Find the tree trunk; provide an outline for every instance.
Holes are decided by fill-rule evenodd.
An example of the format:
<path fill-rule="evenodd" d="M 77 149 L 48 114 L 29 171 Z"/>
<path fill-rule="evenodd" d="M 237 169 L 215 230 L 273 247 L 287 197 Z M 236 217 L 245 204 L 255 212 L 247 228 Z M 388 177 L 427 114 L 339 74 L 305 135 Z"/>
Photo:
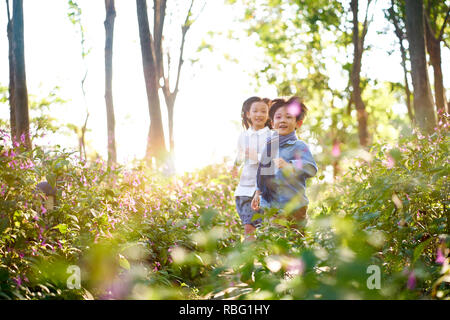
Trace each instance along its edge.
<path fill-rule="evenodd" d="M 164 76 L 164 84 L 162 88 L 168 112 L 169 124 L 170 151 L 172 158 L 174 157 L 174 137 L 173 133 L 174 121 L 174 108 L 179 88 L 180 77 L 182 68 L 184 61 L 183 57 L 184 55 L 184 48 L 186 37 L 186 35 L 190 28 L 192 22 L 189 21 L 192 11 L 194 0 L 191 1 L 186 17 L 185 21 L 181 29 L 182 34 L 179 55 L 175 85 L 173 92 L 170 91 L 170 71 L 169 69 L 166 76 Z M 168 64 L 170 68 L 170 55 L 168 55 Z"/>
<path fill-rule="evenodd" d="M 146 0 L 136 0 L 140 39 L 144 73 L 148 102 L 149 111 L 151 122 L 149 130 L 146 157 L 149 159 L 153 157 L 160 160 L 165 156 L 166 150 L 159 99 L 158 91 L 159 87 L 159 74 L 157 66 L 153 41 L 149 28 Z"/>
<path fill-rule="evenodd" d="M 399 22 L 396 16 L 397 14 L 394 7 L 394 0 L 391 0 L 391 8 L 389 9 L 391 17 L 391 19 L 395 29 L 395 33 L 399 41 L 400 50 L 401 54 L 402 62 L 402 66 L 404 74 L 404 81 L 406 100 L 408 115 L 412 124 L 414 124 L 414 116 L 412 111 L 411 98 L 411 92 L 409 87 L 408 76 L 408 71 L 406 65 L 407 59 L 406 50 L 403 44 L 403 39 L 405 38 L 404 32 L 400 26 Z"/>
<path fill-rule="evenodd" d="M 168 103 L 166 99 L 167 108 L 168 112 L 168 117 L 169 133 L 170 149 L 170 153 L 173 154 L 174 152 L 174 137 L 173 133 L 174 121 L 174 107 L 175 101 L 169 101 Z"/>
<path fill-rule="evenodd" d="M 165 15 L 166 7 L 166 0 L 154 0 L 154 42 L 156 63 L 159 74 L 158 83 L 160 78 L 164 76 L 163 60 L 162 43 L 163 31 Z"/>
<path fill-rule="evenodd" d="M 13 144 L 17 141 L 16 136 L 16 118 L 15 113 L 14 90 L 14 63 L 13 46 L 14 44 L 12 32 L 12 24 L 13 22 L 11 18 L 10 11 L 9 0 L 6 1 L 7 8 L 8 20 L 7 29 L 8 45 L 9 73 L 9 92 L 10 114 L 10 121 L 11 137 L 11 141 Z"/>
<path fill-rule="evenodd" d="M 116 15 L 114 0 L 105 0 L 106 18 L 104 23 L 106 36 L 105 45 L 105 96 L 107 120 L 107 135 L 108 140 L 107 144 L 108 156 L 108 167 L 117 162 L 115 135 L 115 120 L 112 89 L 112 76 L 113 70 L 112 66 L 113 50 L 114 23 Z"/>
<path fill-rule="evenodd" d="M 405 88 L 406 102 L 408 114 L 408 116 L 410 119 L 411 123 L 415 124 L 414 123 L 414 116 L 412 111 L 411 98 L 411 92 L 409 87 L 408 78 L 408 71 L 406 65 L 406 51 L 402 43 L 400 41 L 400 47 L 402 58 L 402 66 L 404 74 L 404 82 Z"/>
<path fill-rule="evenodd" d="M 443 77 L 441 65 L 441 56 L 440 39 L 435 37 L 435 33 L 427 19 L 425 19 L 425 30 L 427 51 L 428 51 L 430 58 L 431 65 L 433 66 L 434 76 L 434 82 L 435 96 L 436 108 L 438 115 L 442 113 L 447 111 L 447 106 L 445 94 L 445 90 L 443 84 Z M 441 110 L 441 112 L 438 111 Z"/>
<path fill-rule="evenodd" d="M 13 59 L 14 81 L 14 95 L 13 97 L 15 110 L 16 134 L 18 141 L 28 149 L 31 149 L 31 144 L 29 128 L 28 92 L 27 91 L 25 66 L 24 47 L 24 30 L 23 7 L 23 0 L 13 0 L 13 22 L 12 27 L 13 43 Z"/>
<path fill-rule="evenodd" d="M 423 11 L 423 0 L 406 0 L 405 4 L 406 12 L 406 20 L 407 36 L 409 44 L 410 55 L 412 71 L 411 71 L 414 93 L 414 105 L 416 122 L 423 131 L 432 132 L 436 124 L 435 116 L 427 69 L 425 50 L 424 20 Z"/>
<path fill-rule="evenodd" d="M 353 67 L 351 77 L 353 92 L 353 99 L 357 113 L 359 138 L 361 146 L 367 146 L 369 142 L 369 136 L 367 127 L 368 115 L 365 109 L 365 105 L 361 97 L 360 78 L 362 56 L 364 45 L 364 40 L 366 32 L 367 21 L 366 19 L 361 37 L 359 33 L 358 10 L 358 0 L 351 0 L 351 7 L 353 15 L 353 42 L 354 50 Z"/>

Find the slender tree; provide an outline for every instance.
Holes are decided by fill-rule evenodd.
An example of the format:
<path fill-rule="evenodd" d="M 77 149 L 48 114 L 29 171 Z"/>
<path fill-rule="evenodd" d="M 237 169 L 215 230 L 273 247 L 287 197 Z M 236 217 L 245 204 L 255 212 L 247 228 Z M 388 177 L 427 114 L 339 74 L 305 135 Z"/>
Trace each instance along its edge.
<path fill-rule="evenodd" d="M 78 126 L 71 126 L 78 135 L 79 147 L 79 153 L 81 159 L 87 159 L 85 138 L 87 130 L 87 126 L 88 120 L 90 115 L 86 96 L 85 83 L 88 74 L 88 70 L 86 64 L 86 58 L 90 51 L 90 49 L 86 47 L 85 40 L 85 30 L 82 23 L 81 18 L 82 11 L 77 2 L 78 1 L 68 0 L 69 10 L 68 16 L 70 20 L 73 25 L 79 27 L 80 36 L 81 52 L 81 56 L 84 66 L 84 74 L 82 79 L 80 83 L 84 102 L 85 110 L 85 118 L 83 123 L 80 127 Z"/>
<path fill-rule="evenodd" d="M 352 100 L 355 106 L 357 113 L 358 128 L 359 138 L 361 146 L 367 146 L 369 142 L 369 135 L 367 126 L 368 116 L 365 105 L 361 95 L 361 80 L 360 76 L 365 37 L 367 33 L 369 23 L 368 16 L 369 7 L 372 1 L 368 0 L 367 3 L 366 11 L 361 33 L 360 32 L 358 17 L 359 5 L 358 0 L 352 0 L 350 4 L 353 16 L 352 22 L 353 24 L 353 28 L 352 37 L 354 50 L 352 71 L 351 72 L 352 96 Z"/>
<path fill-rule="evenodd" d="M 169 136 L 170 146 L 170 150 L 172 154 L 174 151 L 174 136 L 173 132 L 174 124 L 174 108 L 179 88 L 179 84 L 181 72 L 184 61 L 184 47 L 185 43 L 186 35 L 195 19 L 192 19 L 192 8 L 195 0 L 191 0 L 191 1 L 185 20 L 181 28 L 181 42 L 179 51 L 178 56 L 178 60 L 177 71 L 175 81 L 175 86 L 173 91 L 170 90 L 170 77 L 171 55 L 169 51 L 166 54 L 168 62 L 167 67 L 168 68 L 167 72 L 164 72 L 164 66 L 161 59 L 158 61 L 161 65 L 162 75 L 164 79 L 162 89 L 164 96 L 168 113 Z M 162 42 L 161 39 L 157 40 L 155 38 L 155 44 L 161 46 Z M 155 51 L 158 52 L 162 52 L 161 47 Z M 159 0 L 155 0 L 155 3 L 160 1 Z M 165 5 L 166 0 L 163 0 L 164 4 Z M 161 28 L 162 31 L 162 25 Z"/>
<path fill-rule="evenodd" d="M 29 128 L 28 92 L 27 91 L 26 76 L 24 50 L 24 29 L 23 6 L 23 0 L 13 0 L 13 7 L 12 29 L 13 47 L 12 53 L 13 61 L 13 71 L 14 75 L 13 94 L 13 103 L 15 111 L 16 138 L 28 149 L 31 149 L 31 144 Z"/>
<path fill-rule="evenodd" d="M 15 113 L 14 90 L 14 61 L 13 46 L 14 44 L 12 32 L 12 25 L 13 21 L 10 12 L 10 7 L 9 0 L 6 0 L 8 22 L 7 26 L 8 48 L 9 70 L 9 93 L 10 115 L 10 119 L 11 139 L 13 143 L 16 141 L 16 119 Z"/>
<path fill-rule="evenodd" d="M 115 4 L 115 0 L 105 0 L 106 18 L 104 23 L 106 36 L 105 45 L 105 96 L 107 120 L 107 136 L 108 140 L 107 144 L 108 156 L 108 166 L 117 162 L 115 135 L 115 121 L 112 88 L 112 76 L 113 70 L 112 66 L 113 50 L 114 23 L 116 15 Z"/>
<path fill-rule="evenodd" d="M 408 76 L 409 72 L 407 68 L 407 51 L 404 45 L 403 41 L 406 40 L 406 33 L 404 30 L 404 16 L 404 3 L 403 6 L 403 10 L 400 9 L 396 10 L 397 6 L 394 0 L 391 0 L 391 6 L 388 10 L 387 15 L 387 19 L 390 20 L 394 27 L 394 32 L 398 39 L 399 43 L 400 50 L 402 62 L 401 64 L 403 69 L 404 77 L 404 84 L 406 100 L 407 112 L 408 110 L 408 116 L 412 123 L 414 122 L 414 117 L 412 108 L 411 95 L 411 91 L 409 85 Z"/>
<path fill-rule="evenodd" d="M 154 32 L 153 30 L 154 38 L 154 43 L 156 63 L 158 67 L 159 75 L 160 79 L 164 74 L 162 42 L 163 38 L 163 30 L 166 13 L 167 0 L 153 0 L 154 8 L 153 12 L 154 18 Z"/>
<path fill-rule="evenodd" d="M 432 0 L 428 0 L 426 3 L 425 12 L 425 33 L 427 50 L 430 58 L 430 62 L 433 68 L 434 82 L 434 91 L 436 108 L 439 115 L 448 110 L 445 91 L 443 83 L 443 76 L 441 64 L 441 47 L 440 47 L 443 37 L 445 28 L 449 19 L 450 9 L 446 6 L 444 2 Z M 439 11 L 444 11 L 445 17 L 442 26 L 438 26 L 436 21 Z M 438 111 L 441 109 L 442 113 Z"/>
<path fill-rule="evenodd" d="M 158 90 L 159 90 L 159 78 L 160 72 L 158 68 L 153 37 L 150 31 L 147 12 L 147 5 L 146 0 L 136 0 L 140 40 L 144 74 L 150 118 L 151 122 L 148 134 L 146 157 L 149 160 L 155 158 L 160 160 L 165 157 L 166 149 L 164 135 Z"/>
<path fill-rule="evenodd" d="M 406 0 L 405 4 L 406 14 L 406 20 L 407 36 L 409 44 L 409 48 L 411 63 L 411 72 L 414 91 L 414 106 L 416 122 L 421 129 L 430 133 L 434 128 L 436 123 L 432 97 L 429 81 L 427 67 L 425 49 L 424 19 L 423 6 L 423 0 Z"/>
<path fill-rule="evenodd" d="M 144 38 L 150 42 L 150 47 L 153 51 L 153 59 L 154 67 L 157 72 L 155 82 L 158 86 L 156 92 L 161 88 L 165 101 L 168 113 L 169 140 L 170 150 L 173 157 L 174 149 L 174 110 L 176 99 L 179 89 L 181 71 L 184 63 L 184 48 L 187 34 L 191 27 L 202 11 L 194 18 L 192 14 L 194 4 L 194 0 L 190 1 L 185 19 L 181 27 L 181 40 L 179 48 L 175 50 L 171 49 L 163 50 L 164 28 L 166 18 L 167 0 L 153 0 L 153 16 L 154 20 L 153 33 Z M 171 79 L 171 69 L 176 66 L 175 78 Z M 139 10 L 143 10 L 144 3 L 140 3 L 142 9 L 138 9 L 139 16 Z M 178 59 L 171 59 L 174 55 Z M 142 31 L 146 34 L 144 26 Z M 143 21 L 148 18 L 142 17 Z M 172 84 L 173 90 L 170 89 Z M 146 43 L 145 47 L 149 47 Z M 202 9 L 204 8 L 205 2 Z"/>

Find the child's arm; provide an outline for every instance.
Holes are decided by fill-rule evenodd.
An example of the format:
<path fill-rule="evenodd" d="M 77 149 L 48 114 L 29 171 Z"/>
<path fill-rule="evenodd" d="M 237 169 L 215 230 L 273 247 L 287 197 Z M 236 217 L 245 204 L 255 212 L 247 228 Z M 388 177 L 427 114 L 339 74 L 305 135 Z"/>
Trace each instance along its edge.
<path fill-rule="evenodd" d="M 305 143 L 301 143 L 304 144 L 299 148 L 298 152 L 298 156 L 296 159 L 290 160 L 290 162 L 293 166 L 296 171 L 300 171 L 300 174 L 304 174 L 308 178 L 314 177 L 316 174 L 318 170 L 316 163 L 308 147 Z"/>
<path fill-rule="evenodd" d="M 305 143 L 305 145 L 299 149 L 299 157 L 290 161 L 286 161 L 282 158 L 278 158 L 273 160 L 276 166 L 284 171 L 286 174 L 291 175 L 296 171 L 301 174 L 303 174 L 310 178 L 316 175 L 317 171 L 318 171 L 317 166 L 308 148 Z"/>
<path fill-rule="evenodd" d="M 244 153 L 244 139 L 243 134 L 241 134 L 238 140 L 238 150 L 236 158 L 233 165 L 231 173 L 232 173 L 232 177 L 235 178 L 237 177 L 239 169 L 242 164 L 243 163 L 245 154 Z"/>

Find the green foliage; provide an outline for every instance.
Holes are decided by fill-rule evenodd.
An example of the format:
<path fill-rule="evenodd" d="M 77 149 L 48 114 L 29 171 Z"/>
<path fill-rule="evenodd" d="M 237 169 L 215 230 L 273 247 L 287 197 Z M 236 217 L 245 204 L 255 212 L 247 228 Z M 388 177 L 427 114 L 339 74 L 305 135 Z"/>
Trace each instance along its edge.
<path fill-rule="evenodd" d="M 59 91 L 59 87 L 54 88 L 43 96 L 38 96 L 33 94 L 29 94 L 30 124 L 30 130 L 31 138 L 34 140 L 41 138 L 47 135 L 51 135 L 57 132 L 62 133 L 67 126 L 60 123 L 52 115 L 55 109 L 65 104 L 67 102 L 58 95 Z M 0 86 L 0 105 L 5 108 L 9 108 L 9 95 L 7 87 Z M 9 120 L 0 119 L 0 127 L 9 130 L 10 126 Z"/>
<path fill-rule="evenodd" d="M 424 11 L 426 15 L 425 17 L 429 22 L 434 32 L 434 36 L 438 39 L 442 31 L 442 40 L 447 42 L 450 35 L 450 29 L 448 21 L 448 17 L 447 17 L 449 9 L 448 3 L 444 1 L 434 0 L 424 0 Z"/>
<path fill-rule="evenodd" d="M 351 92 L 350 78 L 353 62 L 351 53 L 353 49 L 352 39 L 351 16 L 348 6 L 349 2 L 337 1 L 307 1 L 285 0 L 274 1 L 262 0 L 242 0 L 238 2 L 246 8 L 241 15 L 241 19 L 249 35 L 255 36 L 259 47 L 264 50 L 264 67 L 254 74 L 259 86 L 268 83 L 276 88 L 279 96 L 298 95 L 310 110 L 301 131 L 301 138 L 311 144 L 320 146 L 319 159 L 322 171 L 329 166 L 334 167 L 334 174 L 338 174 L 342 161 L 359 151 L 360 146 L 358 134 L 357 114 L 353 107 Z M 401 129 L 410 125 L 407 118 L 401 112 L 393 111 L 404 99 L 403 87 L 399 86 L 388 89 L 388 83 L 379 82 L 363 72 L 361 80 L 362 93 L 368 115 L 368 129 L 372 141 L 385 140 L 396 140 Z M 339 148 L 339 155 L 332 151 Z M 234 6 L 238 9 L 238 5 L 233 1 Z"/>
<path fill-rule="evenodd" d="M 67 298 L 83 298 L 92 295 L 96 298 L 119 298 L 131 292 L 119 293 L 131 280 L 135 286 L 142 285 L 150 286 L 152 290 L 138 293 L 153 298 L 179 298 L 192 292 L 187 289 L 180 289 L 180 283 L 194 283 L 206 269 L 201 263 L 188 268 L 172 265 L 171 248 L 179 246 L 193 251 L 198 247 L 189 234 L 199 228 L 205 229 L 213 222 L 234 230 L 231 235 L 235 235 L 238 229 L 234 216 L 230 225 L 229 216 L 235 213 L 227 201 L 231 198 L 232 184 L 227 176 L 211 177 L 211 173 L 225 172 L 223 167 L 218 170 L 211 168 L 194 175 L 188 175 L 170 181 L 156 173 L 145 172 L 140 166 L 130 171 L 121 168 L 109 169 L 100 161 L 88 165 L 75 159 L 72 154 L 61 150 L 47 151 L 37 147 L 28 152 L 1 146 L 0 151 L 0 186 L 3 200 L 0 204 L 0 268 L 6 280 L 1 282 L 1 294 L 3 298 L 38 299 Z M 52 210 L 45 208 L 44 196 L 36 190 L 36 184 L 46 179 L 52 186 L 57 188 L 56 205 Z M 69 265 L 78 265 L 81 269 L 83 289 L 77 291 L 67 289 L 65 271 Z M 221 218 L 200 214 L 213 205 L 224 210 Z M 165 286 L 161 294 L 155 288 Z M 2 140 L 7 140 L 7 135 L 3 131 Z M 175 287 L 180 290 L 170 290 Z"/>
<path fill-rule="evenodd" d="M 38 147 L 28 151 L 7 148 L 0 144 L 0 254 L 0 296 L 5 299 L 172 299 L 226 298 L 247 299 L 389 299 L 448 298 L 450 293 L 449 238 L 448 128 L 445 123 L 433 135 L 425 137 L 417 133 L 402 136 L 396 145 L 376 144 L 364 158 L 355 157 L 349 172 L 334 184 L 316 181 L 324 185 L 322 195 L 309 205 L 309 220 L 305 227 L 294 228 L 276 211 L 265 212 L 263 226 L 258 229 L 256 242 L 243 242 L 243 231 L 236 214 L 233 193 L 236 184 L 224 165 L 210 166 L 196 172 L 166 179 L 160 172 L 149 171 L 141 164 L 136 164 L 133 169 L 108 168 L 100 161 L 89 163 L 81 162 L 63 150 L 46 151 Z M 46 209 L 43 197 L 34 186 L 44 179 L 58 190 L 54 209 Z M 68 289 L 68 267 L 74 265 L 81 269 L 81 289 Z M 380 289 L 371 289 L 368 285 L 370 266 L 378 266 L 381 271 Z M 8 139 L 3 131 L 1 138 L 4 142 Z"/>
<path fill-rule="evenodd" d="M 68 14 L 67 14 L 70 21 L 74 26 L 78 26 L 81 38 L 82 59 L 85 59 L 88 54 L 90 53 L 91 49 L 86 47 L 85 42 L 86 40 L 85 35 L 85 31 L 84 27 L 82 23 L 81 14 L 82 16 L 82 10 L 78 4 L 77 1 L 69 0 L 68 3 L 69 8 L 68 9 Z"/>

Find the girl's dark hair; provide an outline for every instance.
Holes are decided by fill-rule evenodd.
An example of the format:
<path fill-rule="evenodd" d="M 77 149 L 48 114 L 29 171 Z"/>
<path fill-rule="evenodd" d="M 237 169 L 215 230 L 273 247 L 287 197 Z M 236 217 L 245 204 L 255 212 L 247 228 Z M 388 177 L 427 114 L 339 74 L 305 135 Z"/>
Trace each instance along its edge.
<path fill-rule="evenodd" d="M 248 129 L 252 123 L 251 124 L 251 120 L 247 117 L 247 112 L 250 112 L 251 105 L 256 102 L 261 102 L 266 103 L 268 107 L 270 113 L 271 104 L 271 100 L 267 98 L 262 98 L 255 96 L 253 96 L 244 101 L 241 112 L 242 124 L 244 128 Z M 265 124 L 265 126 L 267 126 L 271 129 L 272 129 L 270 117 Z"/>
<path fill-rule="evenodd" d="M 300 107 L 300 111 L 297 115 L 296 117 L 296 121 L 303 120 L 306 116 L 308 109 L 298 97 L 294 96 L 287 100 L 280 98 L 279 98 L 272 100 L 272 103 L 269 112 L 269 116 L 272 121 L 275 113 L 279 108 L 283 107 L 288 106 L 294 103 L 299 105 L 298 106 Z"/>

